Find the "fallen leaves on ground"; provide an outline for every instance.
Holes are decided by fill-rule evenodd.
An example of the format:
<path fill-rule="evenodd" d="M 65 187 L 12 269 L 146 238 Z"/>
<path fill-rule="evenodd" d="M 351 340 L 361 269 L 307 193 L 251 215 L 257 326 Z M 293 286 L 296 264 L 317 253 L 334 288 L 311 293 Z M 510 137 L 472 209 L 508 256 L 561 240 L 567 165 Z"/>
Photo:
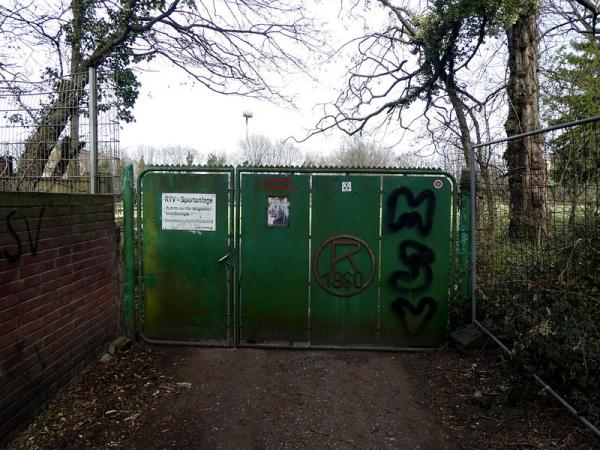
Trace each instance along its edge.
<path fill-rule="evenodd" d="M 437 413 L 441 420 L 463 443 L 463 449 L 503 450 L 508 449 L 552 449 L 587 450 L 598 447 L 598 442 L 591 432 L 563 408 L 527 375 L 521 374 L 511 366 L 504 353 L 495 349 L 473 350 L 466 352 L 451 349 L 430 353 L 416 354 L 406 360 L 409 371 L 420 381 L 420 391 L 429 409 Z"/>
<path fill-rule="evenodd" d="M 172 379 L 163 375 L 160 369 L 160 356 L 147 347 L 136 346 L 124 352 L 118 352 L 111 358 L 105 358 L 105 362 L 98 361 L 90 365 L 53 399 L 45 410 L 9 445 L 8 449 L 47 449 L 84 448 L 119 448 L 125 436 L 139 427 L 142 417 L 153 414 L 153 407 L 165 396 L 169 396 L 176 392 L 188 389 L 187 383 Z"/>

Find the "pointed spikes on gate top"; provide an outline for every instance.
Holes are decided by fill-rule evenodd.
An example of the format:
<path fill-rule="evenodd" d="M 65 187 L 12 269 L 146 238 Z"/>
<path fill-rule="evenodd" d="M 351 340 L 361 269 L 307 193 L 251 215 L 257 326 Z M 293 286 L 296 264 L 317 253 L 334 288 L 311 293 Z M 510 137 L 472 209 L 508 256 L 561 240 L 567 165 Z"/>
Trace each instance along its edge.
<path fill-rule="evenodd" d="M 219 165 L 219 166 L 203 164 L 186 165 L 168 164 L 160 164 L 156 165 L 148 165 L 143 169 L 154 169 L 152 170 L 161 169 L 171 170 L 176 169 L 195 170 L 212 169 L 235 169 L 236 166 L 232 165 Z"/>
<path fill-rule="evenodd" d="M 329 165 L 249 165 L 238 165 L 234 168 L 243 170 L 245 169 L 258 170 L 262 169 L 269 170 L 279 169 L 284 170 L 308 170 L 312 169 L 321 170 L 334 170 L 338 171 L 351 170 L 372 171 L 374 172 L 392 170 L 400 170 L 426 172 L 439 172 L 444 170 L 438 167 L 421 167 L 399 166 L 351 166 Z"/>

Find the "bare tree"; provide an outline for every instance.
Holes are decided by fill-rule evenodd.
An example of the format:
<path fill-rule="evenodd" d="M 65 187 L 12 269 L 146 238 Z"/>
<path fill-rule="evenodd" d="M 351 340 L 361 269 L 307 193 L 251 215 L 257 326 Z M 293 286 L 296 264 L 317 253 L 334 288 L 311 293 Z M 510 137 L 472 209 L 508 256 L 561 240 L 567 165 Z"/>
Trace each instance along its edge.
<path fill-rule="evenodd" d="M 273 80 L 266 78 L 266 74 L 284 74 L 294 70 L 303 70 L 303 61 L 293 52 L 300 47 L 318 51 L 310 21 L 305 16 L 300 2 L 293 0 L 224 0 L 219 2 L 176 0 L 153 2 L 130 0 L 115 3 L 102 0 L 81 0 L 59 1 L 33 7 L 31 0 L 13 0 L 0 6 L 0 47 L 12 45 L 12 58 L 0 64 L 0 76 L 7 82 L 21 80 L 29 75 L 17 57 L 25 51 L 46 54 L 49 67 L 45 71 L 46 76 L 64 76 L 56 85 L 54 99 L 36 119 L 37 127 L 27 140 L 22 160 L 34 162 L 19 170 L 35 178 L 41 176 L 49 156 L 70 122 L 74 126 L 88 80 L 86 74 L 89 67 L 105 68 L 119 73 L 116 90 L 120 100 L 120 119 L 132 120 L 131 109 L 137 97 L 139 84 L 132 69 L 136 63 L 154 58 L 162 58 L 183 71 L 204 87 L 219 93 L 284 98 L 273 86 Z M 66 73 L 85 75 L 77 77 L 65 77 Z M 73 152 L 80 144 L 73 139 Z"/>
<path fill-rule="evenodd" d="M 183 166 L 190 166 L 195 164 L 200 164 L 201 155 L 199 151 L 195 148 L 178 145 L 170 145 L 158 149 L 159 154 L 161 155 L 161 159 L 164 164 Z"/>
<path fill-rule="evenodd" d="M 395 158 L 395 166 L 401 168 L 416 168 L 427 167 L 427 162 L 425 161 L 415 153 L 398 153 Z M 430 166 L 434 164 L 429 163 Z"/>
<path fill-rule="evenodd" d="M 353 136 L 346 139 L 332 155 L 328 159 L 331 165 L 347 167 L 389 167 L 396 166 L 398 162 L 398 156 L 391 150 L 380 145 L 373 141 L 357 136 Z"/>
<path fill-rule="evenodd" d="M 285 139 L 279 139 L 274 142 L 273 147 L 274 147 L 273 152 L 272 165 L 285 166 L 293 166 L 301 164 L 304 158 L 301 150 L 289 140 Z"/>
<path fill-rule="evenodd" d="M 131 160 L 134 165 L 134 169 L 136 173 L 145 168 L 151 166 L 167 165 L 182 166 L 191 166 L 195 164 L 201 164 L 202 156 L 200 151 L 191 147 L 179 145 L 171 145 L 159 147 L 148 145 L 139 145 L 133 151 L 127 152 L 127 157 Z"/>
<path fill-rule="evenodd" d="M 568 32 L 574 32 L 588 38 L 597 38 L 600 34 L 600 2 L 589 0 L 572 0 L 564 1 L 548 0 L 547 5 L 548 12 L 554 14 L 555 17 L 550 20 L 544 33 L 551 34 L 557 32 L 561 33 Z"/>
<path fill-rule="evenodd" d="M 509 103 L 508 114 L 505 124 L 506 134 L 510 136 L 541 129 L 539 97 L 539 29 L 537 23 L 537 2 L 531 1 L 519 10 L 516 22 L 507 29 L 509 79 L 507 91 Z M 509 215 L 510 219 L 509 232 L 511 236 L 529 239 L 539 239 L 547 232 L 547 192 L 548 176 L 544 148 L 544 137 L 540 134 L 535 136 L 509 141 L 504 156 L 507 162 L 510 203 Z"/>
<path fill-rule="evenodd" d="M 327 156 L 321 153 L 311 151 L 307 151 L 304 160 L 301 165 L 308 168 L 314 168 L 323 167 L 331 165 L 330 161 L 328 160 Z"/>
<path fill-rule="evenodd" d="M 209 152 L 206 159 L 205 164 L 209 166 L 223 166 L 227 164 L 228 159 L 226 153 L 222 151 L 218 152 Z"/>
<path fill-rule="evenodd" d="M 268 164 L 272 151 L 273 145 L 270 139 L 263 135 L 251 135 L 245 140 L 239 142 L 240 151 L 238 157 L 239 161 L 244 165 L 260 166 Z"/>
<path fill-rule="evenodd" d="M 477 164 L 486 183 L 492 181 L 488 155 L 476 154 L 477 161 L 471 161 L 471 142 L 481 142 L 495 132 L 489 128 L 491 113 L 499 110 L 495 106 L 507 87 L 512 114 L 507 121 L 505 128 L 508 136 L 539 127 L 537 64 L 538 40 L 536 22 L 537 2 L 533 0 L 481 2 L 463 1 L 449 2 L 440 0 L 426 3 L 420 10 L 412 9 L 399 0 L 379 0 L 379 4 L 389 11 L 390 22 L 380 30 L 370 32 L 358 41 L 355 63 L 350 67 L 347 86 L 316 126 L 314 134 L 336 128 L 352 135 L 361 133 L 368 125 L 382 126 L 397 121 L 402 128 L 409 129 L 416 120 L 422 119 L 428 131 L 434 136 L 442 127 L 448 139 L 444 143 L 459 148 L 467 166 Z M 543 186 L 543 148 L 538 142 L 534 145 L 515 145 L 505 154 L 511 181 L 510 220 L 518 227 L 527 224 L 538 230 L 545 224 L 546 203 Z M 477 79 L 486 79 L 486 59 L 486 39 L 491 37 L 502 38 L 504 32 L 508 40 L 508 78 L 504 84 L 476 83 Z M 529 58 L 525 66 L 517 67 L 518 58 Z M 414 118 L 417 106 L 421 114 Z M 490 212 L 495 210 L 494 204 L 489 204 Z M 480 66 L 478 71 L 470 68 L 475 65 Z M 520 219 L 527 212 L 527 219 Z"/>
<path fill-rule="evenodd" d="M 424 118 L 427 127 L 441 118 L 449 119 L 453 130 L 460 142 L 465 163 L 469 167 L 471 142 L 479 142 L 482 134 L 478 114 L 490 99 L 494 99 L 502 90 L 502 86 L 495 86 L 481 99 L 474 94 L 482 88 L 466 81 L 475 77 L 468 66 L 477 56 L 486 36 L 492 33 L 503 19 L 498 2 L 488 4 L 484 2 L 437 2 L 420 10 L 412 9 L 392 0 L 379 0 L 379 4 L 389 12 L 389 23 L 380 30 L 372 30 L 358 40 L 357 53 L 349 70 L 347 85 L 316 126 L 312 134 L 338 128 L 350 135 L 360 134 L 370 126 L 376 127 L 396 122 L 403 128 L 410 129 L 418 118 Z M 415 110 L 421 111 L 415 119 Z"/>
<path fill-rule="evenodd" d="M 302 154 L 298 148 L 290 142 L 286 140 L 281 140 L 274 142 L 269 138 L 263 135 L 250 135 L 247 140 L 240 141 L 240 151 L 237 157 L 240 163 L 245 165 L 260 166 L 277 166 L 281 167 L 301 164 L 303 160 Z"/>
<path fill-rule="evenodd" d="M 158 165 L 161 163 L 159 157 L 156 147 L 144 145 L 140 145 L 130 152 L 126 152 L 126 157 L 131 160 L 134 167 L 134 174 L 136 178 L 140 173 L 148 166 Z"/>

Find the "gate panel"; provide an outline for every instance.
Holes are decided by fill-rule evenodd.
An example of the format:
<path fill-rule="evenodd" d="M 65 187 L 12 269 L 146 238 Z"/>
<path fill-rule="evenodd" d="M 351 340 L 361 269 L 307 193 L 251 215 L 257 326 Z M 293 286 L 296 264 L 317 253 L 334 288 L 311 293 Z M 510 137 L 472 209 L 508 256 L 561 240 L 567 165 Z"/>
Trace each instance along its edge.
<path fill-rule="evenodd" d="M 142 297 L 141 333 L 147 340 L 165 342 L 189 342 L 211 345 L 232 345 L 235 327 L 239 345 L 259 345 L 365 348 L 406 348 L 437 347 L 446 342 L 453 220 L 454 183 L 450 176 L 432 171 L 419 174 L 392 172 L 375 174 L 354 172 L 343 174 L 324 171 L 282 170 L 272 172 L 247 169 L 239 171 L 238 221 L 239 255 L 234 260 L 239 266 L 236 323 L 233 323 L 232 254 L 234 171 L 227 169 L 198 172 L 182 169 L 152 169 L 142 174 L 139 181 L 140 284 Z"/>
<path fill-rule="evenodd" d="M 452 216 L 453 182 L 442 174 L 436 176 L 383 176 L 383 233 L 381 262 L 382 268 L 381 305 L 381 341 L 382 345 L 409 347 L 438 347 L 445 343 L 447 336 L 448 302 L 450 283 L 450 247 L 452 236 Z"/>
<path fill-rule="evenodd" d="M 310 292 L 310 310 L 311 344 L 327 346 L 332 345 L 364 346 L 376 344 L 378 323 L 378 267 L 380 219 L 380 177 L 364 175 L 314 175 L 312 185 L 312 280 Z"/>
<path fill-rule="evenodd" d="M 147 340 L 193 342 L 212 345 L 226 345 L 230 343 L 229 303 L 230 295 L 229 283 L 231 215 L 230 208 L 233 202 L 229 192 L 233 182 L 232 172 L 201 173 L 158 171 L 150 171 L 142 174 L 139 181 L 141 200 L 141 269 L 143 317 L 141 327 L 143 335 Z"/>
<path fill-rule="evenodd" d="M 240 265 L 239 344 L 273 344 L 280 345 L 307 344 L 308 335 L 309 210 L 310 175 L 255 173 L 240 173 L 241 192 L 240 225 Z"/>

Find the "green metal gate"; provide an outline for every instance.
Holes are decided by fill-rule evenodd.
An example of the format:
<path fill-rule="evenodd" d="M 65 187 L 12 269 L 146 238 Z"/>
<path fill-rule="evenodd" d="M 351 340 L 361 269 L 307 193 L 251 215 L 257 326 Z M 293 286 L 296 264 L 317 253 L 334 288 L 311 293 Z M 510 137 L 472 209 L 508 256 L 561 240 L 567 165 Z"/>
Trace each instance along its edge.
<path fill-rule="evenodd" d="M 141 297 L 141 334 L 147 341 L 193 343 L 206 345 L 390 349 L 439 347 L 446 341 L 455 223 L 455 182 L 449 174 L 434 170 L 391 170 L 387 171 L 327 169 L 272 169 L 243 167 L 219 169 L 156 168 L 143 172 L 138 179 L 139 290 Z"/>
<path fill-rule="evenodd" d="M 233 169 L 206 170 L 164 169 L 150 169 L 140 174 L 138 181 L 139 282 L 142 308 L 141 333 L 146 340 L 153 342 L 173 342 L 228 346 L 233 344 L 232 327 L 232 271 L 231 260 L 233 228 L 233 190 L 234 174 Z"/>
<path fill-rule="evenodd" d="M 237 341 L 239 346 L 262 346 L 344 348 L 430 348 L 442 345 L 446 341 L 452 245 L 454 226 L 454 181 L 450 175 L 437 171 L 375 173 L 357 170 L 347 172 L 287 170 L 270 171 L 243 168 L 238 171 L 238 219 L 239 277 L 237 301 Z"/>

